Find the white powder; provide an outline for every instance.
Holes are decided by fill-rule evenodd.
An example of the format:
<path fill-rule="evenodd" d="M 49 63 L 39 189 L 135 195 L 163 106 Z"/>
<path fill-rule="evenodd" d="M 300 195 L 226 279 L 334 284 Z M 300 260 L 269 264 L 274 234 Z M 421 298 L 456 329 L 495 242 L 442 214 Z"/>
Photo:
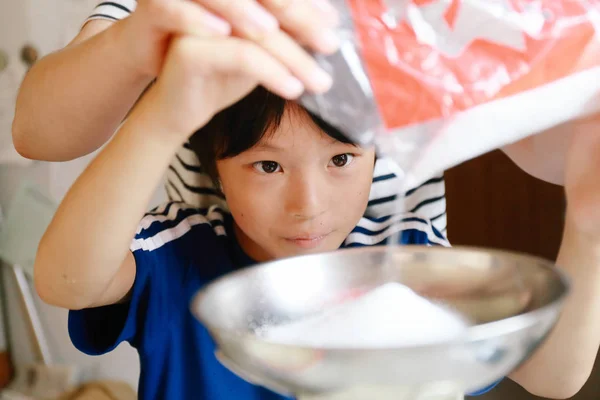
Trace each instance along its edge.
<path fill-rule="evenodd" d="M 398 283 L 387 283 L 355 299 L 332 307 L 321 314 L 287 324 L 267 328 L 263 332 L 268 340 L 279 343 L 311 347 L 348 348 L 382 348 L 412 346 L 439 342 L 455 338 L 465 332 L 468 324 L 462 317 L 421 297 L 405 286 Z"/>

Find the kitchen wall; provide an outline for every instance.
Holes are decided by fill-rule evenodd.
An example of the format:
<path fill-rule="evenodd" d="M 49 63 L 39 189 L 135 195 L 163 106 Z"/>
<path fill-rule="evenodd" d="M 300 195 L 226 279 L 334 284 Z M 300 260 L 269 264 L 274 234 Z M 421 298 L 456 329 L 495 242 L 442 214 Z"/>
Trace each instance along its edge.
<path fill-rule="evenodd" d="M 80 370 L 82 380 L 109 378 L 124 380 L 136 387 L 139 374 L 139 364 L 136 352 L 127 344 L 122 345 L 109 355 L 98 357 L 87 357 L 74 348 L 69 339 L 67 329 L 67 311 L 44 304 L 36 298 L 54 361 L 58 363 L 76 364 Z M 81 172 L 91 157 L 65 164 L 55 168 L 45 163 L 35 163 L 29 167 L 0 166 L 0 207 L 7 209 L 11 196 L 16 190 L 21 179 L 26 179 L 36 182 L 45 190 L 56 194 L 56 198 L 60 198 L 72 182 L 75 176 Z M 27 324 L 23 316 L 23 311 L 14 281 L 8 270 L 4 269 L 3 273 L 5 300 L 8 313 L 7 322 L 9 349 L 16 367 L 34 361 L 35 353 L 32 346 Z M 161 187 L 157 192 L 152 204 L 158 204 L 164 197 Z"/>
<path fill-rule="evenodd" d="M 25 161 L 12 150 L 10 138 L 10 124 L 16 91 L 27 67 L 19 60 L 20 48 L 26 44 L 31 44 L 43 55 L 62 47 L 75 35 L 81 23 L 98 0 L 1 0 L 0 5 L 0 50 L 9 56 L 9 68 L 0 73 L 0 207 L 6 210 L 21 181 L 25 178 L 36 183 L 58 201 L 94 155 L 73 162 L 54 164 Z M 125 343 L 110 355 L 98 357 L 89 357 L 79 353 L 72 345 L 67 334 L 67 312 L 38 302 L 54 360 L 59 363 L 76 364 L 81 370 L 81 376 L 85 379 L 110 378 L 125 380 L 136 388 L 139 372 L 139 365 L 135 351 Z M 28 328 L 24 320 L 21 307 L 14 283 L 5 267 L 3 274 L 8 326 L 8 341 L 15 366 L 24 365 L 34 359 Z M 160 187 L 152 203 L 157 204 L 165 198 Z"/>

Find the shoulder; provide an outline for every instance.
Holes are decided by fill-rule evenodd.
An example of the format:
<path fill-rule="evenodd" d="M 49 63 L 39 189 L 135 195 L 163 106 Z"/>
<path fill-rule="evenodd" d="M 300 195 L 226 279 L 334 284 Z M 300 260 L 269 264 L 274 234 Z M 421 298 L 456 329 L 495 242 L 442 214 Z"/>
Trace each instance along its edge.
<path fill-rule="evenodd" d="M 186 202 L 186 203 L 200 207 L 208 207 L 214 205 L 218 205 L 222 210 L 227 210 L 227 204 L 223 196 L 215 187 L 211 179 L 200 164 L 197 156 L 190 146 L 188 141 L 182 147 L 181 145 L 173 158 L 166 175 L 166 188 L 169 199 Z"/>
<path fill-rule="evenodd" d="M 130 247 L 131 252 L 142 251 L 154 251 L 170 243 L 179 241 L 185 238 L 211 237 L 226 236 L 225 219 L 229 215 L 218 207 L 200 208 L 180 202 L 167 202 L 146 213 L 139 225 Z"/>
<path fill-rule="evenodd" d="M 402 212 L 416 213 L 425 218 L 429 219 L 434 227 L 441 232 L 446 232 L 446 206 L 444 177 L 443 173 L 435 176 L 420 185 L 405 192 L 403 196 L 399 196 L 398 188 L 402 186 L 401 181 L 390 167 L 390 160 L 385 158 L 379 158 L 375 165 L 373 180 L 369 198 L 369 203 L 365 215 L 372 217 L 380 217 Z"/>
<path fill-rule="evenodd" d="M 363 217 L 348 237 L 344 243 L 344 247 L 371 246 L 385 244 L 394 238 L 400 244 L 438 245 L 445 246 L 450 246 L 446 238 L 433 224 L 431 220 L 415 213 L 402 213 L 393 215 L 376 218 L 374 217 Z"/>

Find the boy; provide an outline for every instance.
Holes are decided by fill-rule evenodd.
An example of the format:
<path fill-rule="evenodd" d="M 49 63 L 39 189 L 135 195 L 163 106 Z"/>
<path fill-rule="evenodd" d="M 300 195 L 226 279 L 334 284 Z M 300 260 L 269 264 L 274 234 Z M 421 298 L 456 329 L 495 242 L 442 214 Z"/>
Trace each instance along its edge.
<path fill-rule="evenodd" d="M 142 367 L 139 398 L 272 399 L 277 395 L 239 380 L 216 362 L 211 341 L 205 329 L 190 315 L 189 299 L 203 285 L 221 274 L 259 262 L 300 254 L 333 250 L 346 246 L 383 244 L 394 231 L 401 231 L 401 243 L 446 245 L 446 239 L 425 219 L 414 213 L 370 220 L 361 217 L 367 204 L 375 157 L 373 150 L 356 147 L 318 120 L 311 120 L 303 110 L 256 86 L 261 85 L 285 98 L 294 98 L 301 89 L 289 80 L 289 73 L 276 58 L 252 42 L 231 37 L 206 39 L 183 35 L 172 39 L 156 85 L 151 88 L 113 139 L 83 173 L 67 194 L 40 244 L 35 267 L 35 282 L 39 295 L 49 303 L 73 310 L 68 323 L 75 346 L 92 355 L 109 351 L 125 339 L 138 348 Z M 510 377 L 532 392 L 549 397 L 571 397 L 585 383 L 593 365 L 600 337 L 600 319 L 587 317 L 600 312 L 600 215 L 597 210 L 600 188 L 596 175 L 599 165 L 600 140 L 596 134 L 575 134 L 567 162 L 566 184 L 569 203 L 564 238 L 558 262 L 572 278 L 574 289 L 556 329 L 532 359 Z M 204 211 L 175 202 L 148 213 L 139 224 L 152 194 L 173 154 L 201 126 L 190 142 L 227 200 L 230 214 L 214 207 Z"/>

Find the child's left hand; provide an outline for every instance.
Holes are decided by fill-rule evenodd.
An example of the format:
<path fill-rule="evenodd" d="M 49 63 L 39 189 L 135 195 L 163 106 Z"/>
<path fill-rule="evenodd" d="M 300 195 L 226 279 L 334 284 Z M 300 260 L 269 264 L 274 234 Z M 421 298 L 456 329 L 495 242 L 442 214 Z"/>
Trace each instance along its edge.
<path fill-rule="evenodd" d="M 600 125 L 595 118 L 586 121 L 582 121 L 575 125 L 565 162 L 565 188 L 567 197 L 568 215 L 572 224 L 579 232 L 600 245 L 600 133 L 598 129 Z"/>

